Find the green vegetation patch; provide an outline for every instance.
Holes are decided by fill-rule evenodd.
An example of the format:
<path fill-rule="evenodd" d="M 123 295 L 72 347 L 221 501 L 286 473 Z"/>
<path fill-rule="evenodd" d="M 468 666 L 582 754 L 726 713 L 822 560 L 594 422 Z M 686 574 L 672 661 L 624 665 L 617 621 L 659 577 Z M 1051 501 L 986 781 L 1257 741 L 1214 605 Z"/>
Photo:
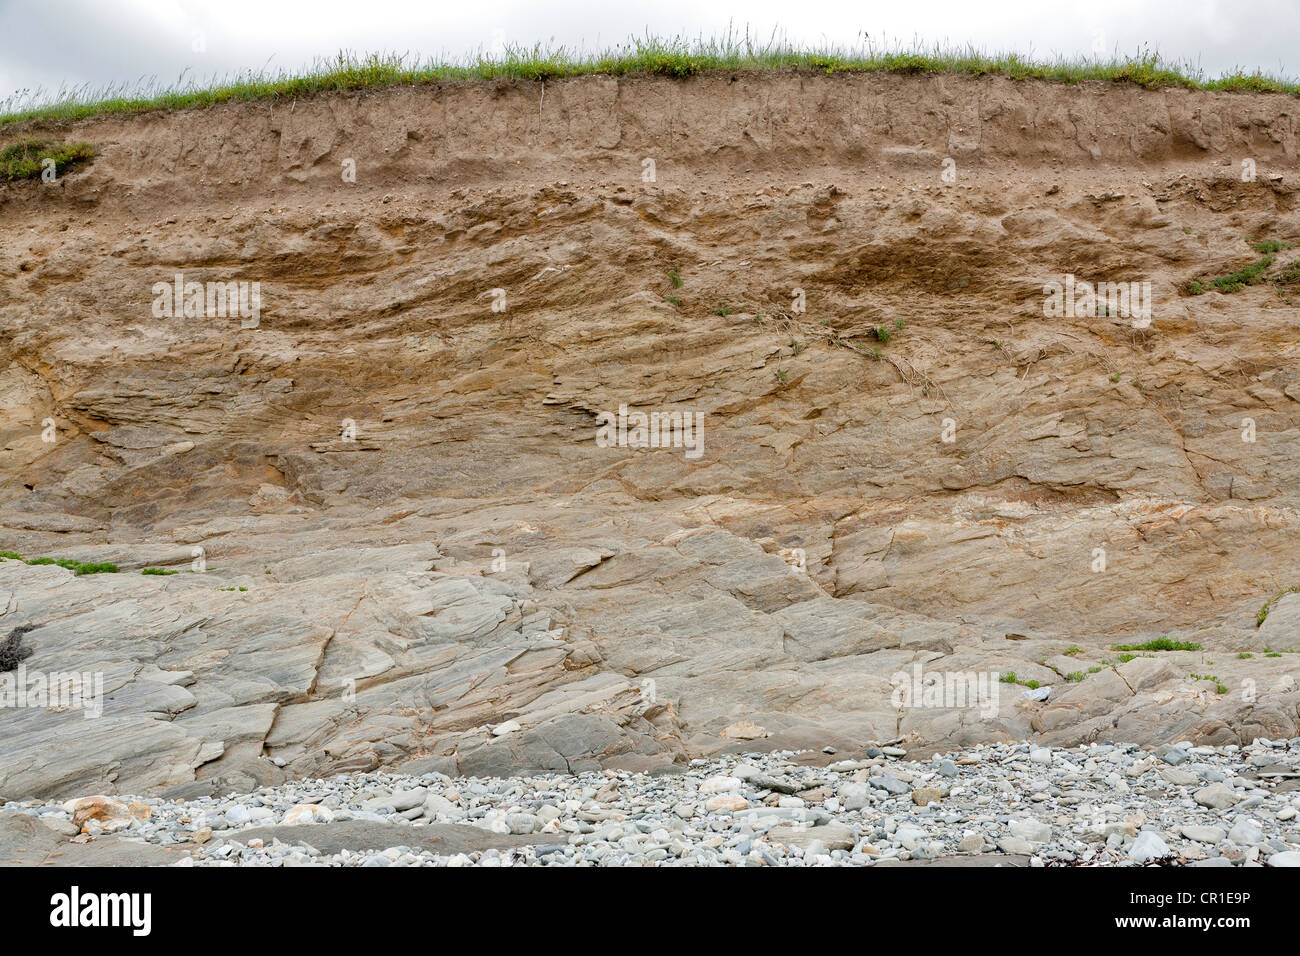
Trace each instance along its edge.
<path fill-rule="evenodd" d="M 17 142 L 0 150 L 0 177 L 7 181 L 40 178 L 46 160 L 53 160 L 56 174 L 61 175 L 92 158 L 98 153 L 92 145 L 84 142 L 65 144 L 52 143 L 42 140 L 29 139 Z"/>
<path fill-rule="evenodd" d="M 1259 240 L 1250 244 L 1254 251 L 1261 254 L 1261 258 L 1240 269 L 1215 278 L 1198 277 L 1186 283 L 1185 290 L 1189 295 L 1199 295 L 1213 288 L 1227 295 L 1248 287 L 1269 282 L 1281 288 L 1300 282 L 1300 259 L 1283 266 L 1275 273 L 1270 273 L 1279 253 L 1291 248 L 1293 244 L 1277 240 Z"/>
<path fill-rule="evenodd" d="M 765 41 L 729 32 L 720 38 L 641 37 L 592 54 L 562 46 L 508 46 L 500 56 L 480 54 L 455 61 L 423 60 L 408 55 L 339 53 L 334 57 L 319 59 L 305 71 L 253 71 L 203 83 L 161 86 L 156 81 L 96 89 L 80 88 L 49 95 L 41 90 L 22 92 L 0 103 L 0 126 L 29 121 L 63 120 L 164 109 L 203 108 L 229 102 L 293 99 L 323 92 L 426 85 L 475 80 L 545 81 L 585 75 L 648 75 L 683 80 L 710 72 L 791 70 L 824 73 L 955 74 L 1065 83 L 1102 82 L 1136 85 L 1146 89 L 1177 88 L 1300 95 L 1300 83 L 1262 73 L 1237 71 L 1213 77 L 1191 64 L 1176 64 L 1148 50 L 1104 60 L 1094 57 L 1036 60 L 1019 54 L 987 53 L 976 48 L 882 49 L 873 44 L 809 48 L 775 37 Z"/>
<path fill-rule="evenodd" d="M 1009 671 L 999 676 L 999 682 L 1004 683 L 1017 684 L 1032 689 L 1040 688 L 1040 684 L 1037 680 L 1031 679 L 1027 681 L 1019 679 L 1014 671 Z"/>
<path fill-rule="evenodd" d="M 1141 644 L 1113 645 L 1113 650 L 1122 651 L 1198 651 L 1202 649 L 1202 645 L 1196 643 L 1170 640 L 1166 635 Z"/>
<path fill-rule="evenodd" d="M 1216 690 L 1218 694 L 1222 695 L 1227 693 L 1228 689 L 1217 676 L 1211 675 L 1202 675 L 1190 672 L 1189 677 L 1198 681 L 1212 681 L 1216 686 Z"/>
<path fill-rule="evenodd" d="M 1257 615 L 1256 624 L 1257 628 L 1263 624 L 1272 608 L 1274 604 L 1288 593 L 1300 592 L 1300 587 L 1292 587 L 1278 594 L 1274 597 L 1263 604 Z"/>
<path fill-rule="evenodd" d="M 109 562 L 83 562 L 73 559 L 44 557 L 28 559 L 12 551 L 0 551 L 0 558 L 5 559 L 18 560 L 32 566 L 55 565 L 72 571 L 78 575 L 83 575 L 103 573 L 118 573 L 119 569 L 116 564 Z"/>

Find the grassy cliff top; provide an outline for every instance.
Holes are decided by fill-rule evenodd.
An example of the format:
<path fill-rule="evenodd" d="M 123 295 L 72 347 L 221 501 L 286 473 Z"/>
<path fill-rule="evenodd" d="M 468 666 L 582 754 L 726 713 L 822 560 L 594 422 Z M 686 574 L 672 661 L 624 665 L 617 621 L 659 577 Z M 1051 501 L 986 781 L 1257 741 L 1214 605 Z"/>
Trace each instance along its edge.
<path fill-rule="evenodd" d="M 1216 77 L 1165 60 L 1149 50 L 1130 57 L 1038 60 L 1015 53 L 989 54 L 975 49 L 883 50 L 866 47 L 812 49 L 777 42 L 764 45 L 729 37 L 721 40 L 637 39 L 603 52 L 588 55 L 561 47 L 508 47 L 498 56 L 477 55 L 460 62 L 424 61 L 406 54 L 355 54 L 341 51 L 334 59 L 321 59 L 302 72 L 251 72 L 202 84 L 193 81 L 165 87 L 153 82 L 104 88 L 78 88 L 47 95 L 40 91 L 21 91 L 0 102 L 0 127 L 31 121 L 57 121 L 154 110 L 205 107 L 227 102 L 290 98 L 319 92 L 433 84 L 445 82 L 500 79 L 539 81 L 588 75 L 653 75 L 684 78 L 712 71 L 801 69 L 831 74 L 838 72 L 989 75 L 1067 83 L 1094 81 L 1136 84 L 1146 89 L 1177 88 L 1300 95 L 1300 83 L 1257 72 L 1236 71 Z"/>

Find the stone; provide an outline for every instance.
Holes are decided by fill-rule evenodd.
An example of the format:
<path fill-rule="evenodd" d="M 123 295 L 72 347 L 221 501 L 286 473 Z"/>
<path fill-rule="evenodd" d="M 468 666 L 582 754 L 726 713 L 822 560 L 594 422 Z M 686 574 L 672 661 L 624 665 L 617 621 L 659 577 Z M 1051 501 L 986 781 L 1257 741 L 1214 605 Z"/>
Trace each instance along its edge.
<path fill-rule="evenodd" d="M 889 774 L 883 774 L 869 779 L 869 785 L 878 790 L 883 790 L 889 793 L 897 795 L 908 793 L 911 788 L 906 784 Z"/>
<path fill-rule="evenodd" d="M 852 849 L 859 839 L 850 827 L 837 823 L 825 823 L 821 826 L 806 827 L 781 823 L 766 832 L 769 843 L 783 843 L 789 847 L 799 847 L 806 849 L 817 842 L 827 849 Z"/>
<path fill-rule="evenodd" d="M 1222 783 L 1213 783 L 1196 791 L 1193 795 L 1195 802 L 1203 806 L 1213 809 L 1222 810 L 1233 806 L 1241 799 L 1233 790 Z"/>
<path fill-rule="evenodd" d="M 223 816 L 227 825 L 236 828 L 244 826 L 250 823 L 252 819 L 249 808 L 242 805 L 235 805 L 227 810 Z"/>
<path fill-rule="evenodd" d="M 924 787 L 912 790 L 912 797 L 913 803 L 919 806 L 924 806 L 931 803 L 938 803 L 941 799 L 941 792 L 939 788 L 931 787 Z"/>
<path fill-rule="evenodd" d="M 1259 825 L 1251 820 L 1243 818 L 1237 821 L 1227 833 L 1227 840 L 1242 846 L 1254 846 L 1263 841 L 1263 832 Z"/>
<path fill-rule="evenodd" d="M 1227 835 L 1226 831 L 1219 827 L 1185 824 L 1180 827 L 1180 832 L 1186 838 L 1198 842 L 1213 845 L 1223 842 Z"/>
<path fill-rule="evenodd" d="M 1025 841 L 1040 843 L 1047 842 L 1052 839 L 1052 829 L 1050 825 L 1031 818 L 1023 818 L 1011 821 L 1008 827 L 1009 832 L 1014 836 Z"/>
<path fill-rule="evenodd" d="M 1145 863 L 1171 855 L 1170 849 L 1157 833 L 1151 830 L 1144 830 L 1138 834 L 1128 853 L 1130 859 L 1138 863 Z"/>
<path fill-rule="evenodd" d="M 711 794 L 739 792 L 743 785 L 743 780 L 733 776 L 715 776 L 704 781 L 700 787 L 700 792 L 704 794 Z"/>
<path fill-rule="evenodd" d="M 845 811 L 857 811 L 867 806 L 870 801 L 871 788 L 868 784 L 856 783 L 846 783 L 841 786 L 839 791 Z"/>
<path fill-rule="evenodd" d="M 291 807 L 285 814 L 283 820 L 284 825 L 295 825 L 329 823 L 334 819 L 333 811 L 328 807 L 316 804 L 301 804 Z"/>
<path fill-rule="evenodd" d="M 740 721 L 727 726 L 721 731 L 720 736 L 736 740 L 752 740 L 761 739 L 769 736 L 769 732 L 760 726 L 750 721 Z"/>
<path fill-rule="evenodd" d="M 721 793 L 709 798 L 705 804 L 706 810 L 710 812 L 727 811 L 732 812 L 749 808 L 749 801 L 738 794 L 730 793 Z"/>
<path fill-rule="evenodd" d="M 126 804 L 104 795 L 94 795 L 68 800 L 63 805 L 63 810 L 71 815 L 71 822 L 83 832 L 92 824 L 106 834 L 130 827 L 136 819 Z"/>
<path fill-rule="evenodd" d="M 362 806 L 367 810 L 375 812 L 392 811 L 400 813 L 422 805 L 428 796 L 428 790 L 424 786 L 405 790 L 398 790 L 390 794 L 373 798 L 364 802 Z"/>

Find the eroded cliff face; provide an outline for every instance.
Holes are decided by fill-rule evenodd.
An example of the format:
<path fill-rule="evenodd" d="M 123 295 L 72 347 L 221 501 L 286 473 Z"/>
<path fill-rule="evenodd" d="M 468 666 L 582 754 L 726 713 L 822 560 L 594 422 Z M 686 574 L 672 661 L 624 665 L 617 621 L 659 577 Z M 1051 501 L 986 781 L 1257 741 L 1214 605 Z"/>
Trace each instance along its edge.
<path fill-rule="evenodd" d="M 53 184 L 0 185 L 1 546 L 23 555 L 117 562 L 121 573 L 77 576 L 61 567 L 0 562 L 3 631 L 27 624 L 28 671 L 102 673 L 104 716 L 35 707 L 0 711 L 0 798 L 167 788 L 188 792 L 384 765 L 484 773 L 657 763 L 731 747 L 844 746 L 906 737 L 913 748 L 1003 738 L 1226 741 L 1299 734 L 1300 593 L 1282 597 L 1257 629 L 1260 605 L 1300 582 L 1300 311 L 1297 139 L 1300 109 L 1291 97 L 1019 83 L 991 78 L 736 74 L 680 81 L 606 78 L 385 91 L 93 121 L 33 132 L 95 143 L 99 158 Z M 897 674 L 999 673 L 1054 686 L 1047 701 L 1028 701 L 1013 683 L 981 706 L 899 701 Z M 192 318 L 160 292 L 181 282 L 258 284 L 260 309 Z M 635 412 L 691 414 L 690 447 L 636 448 Z M 1082 282 L 1149 283 L 1151 313 L 1084 307 Z M 1259 284 L 1193 296 L 1186 286 L 1256 263 L 1262 241 L 1282 243 Z M 1203 647 L 1122 661 L 1113 646 L 1163 635 Z M 1044 286 L 1074 277 L 1077 299 L 1045 308 Z M 728 727 L 743 720 L 770 734 L 738 744 Z"/>

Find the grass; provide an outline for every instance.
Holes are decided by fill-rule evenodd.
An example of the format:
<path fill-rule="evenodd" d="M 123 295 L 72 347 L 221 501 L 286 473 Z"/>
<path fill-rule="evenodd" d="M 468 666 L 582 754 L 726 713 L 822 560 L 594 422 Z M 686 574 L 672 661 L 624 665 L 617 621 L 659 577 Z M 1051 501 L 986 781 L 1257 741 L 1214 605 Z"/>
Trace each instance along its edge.
<path fill-rule="evenodd" d="M 0 178 L 9 181 L 40 178 L 45 160 L 54 160 L 56 174 L 62 174 L 82 163 L 91 160 L 97 153 L 95 147 L 88 143 L 83 142 L 60 144 L 38 139 L 25 139 L 12 144 L 0 151 Z"/>
<path fill-rule="evenodd" d="M 1257 252 L 1264 254 L 1274 254 L 1284 250 L 1290 248 L 1290 244 L 1277 240 L 1262 240 L 1251 244 L 1252 248 Z"/>
<path fill-rule="evenodd" d="M 1122 651 L 1198 651 L 1202 649 L 1201 644 L 1172 640 L 1165 636 L 1141 644 L 1119 645 L 1113 645 L 1113 650 Z"/>
<path fill-rule="evenodd" d="M 1220 696 L 1227 693 L 1228 689 L 1217 676 L 1211 675 L 1202 675 L 1190 672 L 1189 677 L 1194 680 L 1201 681 L 1203 680 L 1215 683 L 1217 692 Z"/>
<path fill-rule="evenodd" d="M 1083 654 L 1083 649 L 1076 645 L 1072 645 L 1062 653 L 1066 656 L 1077 656 Z"/>
<path fill-rule="evenodd" d="M 1292 587 L 1278 594 L 1274 597 L 1263 604 L 1257 615 L 1256 626 L 1258 628 L 1264 623 L 1274 604 L 1288 593 L 1300 592 L 1300 587 Z"/>
<path fill-rule="evenodd" d="M 1250 244 L 1252 249 L 1262 256 L 1254 262 L 1233 272 L 1211 279 L 1200 277 L 1190 280 L 1184 288 L 1191 295 L 1201 295 L 1212 287 L 1225 294 L 1230 294 L 1250 286 L 1270 282 L 1280 287 L 1293 284 L 1300 280 L 1300 260 L 1292 262 L 1275 275 L 1268 274 L 1276 259 L 1278 253 L 1291 248 L 1291 244 L 1278 240 L 1260 240 Z"/>
<path fill-rule="evenodd" d="M 147 567 L 141 570 L 141 575 L 154 575 L 161 576 L 174 575 L 179 573 L 179 571 L 153 567 Z"/>
<path fill-rule="evenodd" d="M 1041 686 L 1038 681 L 1033 679 L 1026 681 L 1019 679 L 1014 671 L 1009 671 L 999 676 L 999 682 L 1004 683 L 1017 684 L 1032 689 L 1037 689 Z"/>
<path fill-rule="evenodd" d="M 72 571 L 78 575 L 83 575 L 103 573 L 118 573 L 119 569 L 116 564 L 109 562 L 81 562 L 74 559 L 59 559 L 44 557 L 27 559 L 13 551 L 0 551 L 0 559 L 17 560 L 31 566 L 55 565 Z"/>
<path fill-rule="evenodd" d="M 33 566 L 55 565 L 72 571 L 78 575 L 83 575 L 103 573 L 116 573 L 120 570 L 116 564 L 109 562 L 82 562 L 72 559 L 58 559 L 46 557 L 27 559 L 12 552 L 5 551 L 0 553 L 0 558 L 18 560 L 28 565 Z"/>
<path fill-rule="evenodd" d="M 595 53 L 561 46 L 508 46 L 497 56 L 478 54 L 452 61 L 424 60 L 409 54 L 340 52 L 300 70 L 255 71 L 202 81 L 181 75 L 173 85 L 162 85 L 155 79 L 98 88 L 86 86 L 56 91 L 20 90 L 0 103 L 0 126 L 36 121 L 59 121 L 160 110 L 203 108 L 231 102 L 297 99 L 317 93 L 483 80 L 545 81 L 585 75 L 644 75 L 683 79 L 713 72 L 792 70 L 820 73 L 954 74 L 1064 83 L 1106 82 L 1152 89 L 1181 88 L 1300 96 L 1300 83 L 1259 72 L 1236 71 L 1212 77 L 1192 65 L 1170 62 L 1146 47 L 1128 56 L 1038 60 L 1018 53 L 989 53 L 976 48 L 878 46 L 862 33 L 854 45 L 798 46 L 774 35 L 766 41 L 729 31 L 719 38 L 643 37 Z"/>

